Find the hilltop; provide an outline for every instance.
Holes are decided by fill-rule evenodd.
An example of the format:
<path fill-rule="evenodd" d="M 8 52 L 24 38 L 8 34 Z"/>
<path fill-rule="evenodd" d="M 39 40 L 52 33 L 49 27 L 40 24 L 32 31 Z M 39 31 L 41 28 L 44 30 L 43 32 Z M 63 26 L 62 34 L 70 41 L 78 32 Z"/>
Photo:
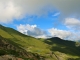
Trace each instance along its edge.
<path fill-rule="evenodd" d="M 75 42 L 61 39 L 57 37 L 54 37 L 46 39 L 39 39 L 26 35 L 23 34 L 17 31 L 12 28 L 7 27 L 0 25 L 0 49 L 1 47 L 0 52 L 1 50 L 0 54 L 1 56 L 8 55 L 12 57 L 12 56 L 19 58 L 21 58 L 25 60 L 31 59 L 36 60 L 41 60 L 39 59 L 46 60 L 80 60 L 80 51 L 79 53 L 80 49 L 80 44 L 79 42 Z"/>

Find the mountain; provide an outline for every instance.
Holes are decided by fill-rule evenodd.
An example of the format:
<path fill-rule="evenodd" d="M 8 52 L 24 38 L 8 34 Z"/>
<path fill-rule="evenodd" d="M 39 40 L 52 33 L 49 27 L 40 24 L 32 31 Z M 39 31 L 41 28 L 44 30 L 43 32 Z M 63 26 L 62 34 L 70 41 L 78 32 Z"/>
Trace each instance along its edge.
<path fill-rule="evenodd" d="M 1 57 L 0 58 L 0 60 L 2 60 L 2 57 L 4 57 L 3 60 L 7 59 L 5 60 L 12 59 L 14 58 L 15 60 L 17 59 L 24 60 L 22 59 L 26 59 L 33 60 L 31 59 L 35 60 L 42 59 L 44 58 L 40 56 L 39 55 L 34 53 L 28 52 L 25 50 L 19 47 L 12 44 L 7 40 L 4 38 L 0 36 L 0 56 L 3 56 Z M 14 42 L 13 41 L 13 43 L 14 43 Z M 8 56 L 10 57 L 7 57 Z"/>
<path fill-rule="evenodd" d="M 0 49 L 0 55 L 2 56 L 3 55 L 4 56 L 4 55 L 12 55 L 16 57 L 19 57 L 19 58 L 21 57 L 21 58 L 24 58 L 24 59 L 33 59 L 34 60 L 44 59 L 44 57 L 39 55 L 39 54 L 37 54 L 36 52 L 33 53 L 32 51 L 35 51 L 37 48 L 35 50 L 33 49 L 31 52 L 30 49 L 32 49 L 33 47 L 37 47 L 36 45 L 38 45 L 39 48 L 39 45 L 38 44 L 40 44 L 40 42 L 41 42 L 41 46 L 43 43 L 40 41 L 37 40 L 37 39 L 33 38 L 34 37 L 26 36 L 27 35 L 21 34 L 21 33 L 11 28 L 5 27 L 4 26 L 0 25 L 0 47 L 1 49 Z M 37 42 L 38 44 L 36 44 Z M 31 43 L 30 42 L 31 42 Z M 4 60 L 4 59 L 3 59 Z"/>
<path fill-rule="evenodd" d="M 46 40 L 45 39 L 45 43 L 49 44 L 51 48 L 49 49 L 54 53 L 55 53 L 58 58 L 58 60 L 80 60 L 80 43 L 78 42 L 69 41 L 61 39 L 57 37 L 52 37 L 54 38 L 50 38 Z"/>
<path fill-rule="evenodd" d="M 21 60 L 19 59 L 28 60 L 32 60 L 30 59 L 35 60 L 80 60 L 80 44 L 79 42 L 75 42 L 67 40 L 64 40 L 57 37 L 54 37 L 46 39 L 39 39 L 26 35 L 23 34 L 11 28 L 2 26 L 1 24 L 0 27 L 0 60 L 2 60 L 2 58 L 3 60 L 7 59 L 7 60 L 11 57 L 12 60 L 14 57 L 14 60 L 18 59 Z M 2 57 L 4 57 L 4 59 L 3 58 Z"/>

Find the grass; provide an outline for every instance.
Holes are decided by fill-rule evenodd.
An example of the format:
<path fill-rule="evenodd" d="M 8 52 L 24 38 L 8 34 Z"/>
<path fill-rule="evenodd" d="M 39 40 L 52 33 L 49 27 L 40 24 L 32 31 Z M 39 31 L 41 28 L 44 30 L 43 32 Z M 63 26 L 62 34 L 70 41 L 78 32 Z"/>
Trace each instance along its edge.
<path fill-rule="evenodd" d="M 47 59 L 54 60 L 52 59 L 57 60 L 54 54 L 52 56 L 54 57 L 50 57 L 51 52 L 54 52 L 58 57 L 62 57 L 59 59 L 64 60 L 68 60 L 72 59 L 75 60 L 73 59 L 77 60 L 78 59 L 79 60 L 80 58 L 79 59 L 80 55 L 80 51 L 79 53 L 80 49 L 80 45 L 79 47 L 80 43 L 76 42 L 69 41 L 60 39 L 61 38 L 54 38 L 48 39 L 44 40 L 46 39 L 40 39 L 42 38 L 37 39 L 33 37 L 25 35 L 11 28 L 6 27 L 2 26 L 0 26 L 0 35 L 6 39 L 7 39 L 9 43 L 13 44 L 13 45 L 24 49 L 29 52 L 36 53 L 37 53 L 42 56 L 45 56 Z"/>
<path fill-rule="evenodd" d="M 47 50 L 47 53 L 49 49 L 47 49 L 47 47 L 48 45 L 42 41 L 41 41 L 38 39 L 34 38 L 30 36 L 25 35 L 11 28 L 9 28 L 1 26 L 0 33 L 1 31 L 0 35 L 8 40 L 9 42 L 17 46 L 17 45 L 22 48 L 31 52 L 38 52 L 36 53 L 41 54 L 39 53 L 44 54 L 46 53 Z M 17 44 L 14 44 L 15 42 Z M 39 52 L 40 49 L 41 52 Z M 42 53 L 42 52 L 43 52 L 44 53 Z M 13 42 L 14 42 L 14 43 L 13 43 Z"/>

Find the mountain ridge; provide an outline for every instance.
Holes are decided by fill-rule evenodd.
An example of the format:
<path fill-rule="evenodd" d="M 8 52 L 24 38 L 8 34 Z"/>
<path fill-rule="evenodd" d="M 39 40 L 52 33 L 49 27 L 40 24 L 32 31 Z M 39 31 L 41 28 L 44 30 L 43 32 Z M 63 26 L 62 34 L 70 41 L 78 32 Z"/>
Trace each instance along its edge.
<path fill-rule="evenodd" d="M 41 58 L 44 60 L 72 60 L 70 59 L 75 60 L 79 60 L 80 58 L 79 59 L 80 55 L 80 51 L 79 53 L 80 49 L 80 46 L 78 42 L 64 40 L 59 38 L 60 37 L 54 37 L 46 39 L 39 39 L 26 35 L 23 34 L 13 29 L 14 28 L 5 27 L 1 25 L 0 26 L 0 37 L 2 37 L 2 40 L 6 41 L 4 40 L 8 41 L 9 44 L 15 46 L 13 47 L 17 47 L 17 49 L 21 49 L 23 51 L 27 52 L 27 54 L 32 56 L 31 60 L 32 59 L 35 60 L 39 60 Z M 24 58 L 24 55 L 23 56 Z"/>

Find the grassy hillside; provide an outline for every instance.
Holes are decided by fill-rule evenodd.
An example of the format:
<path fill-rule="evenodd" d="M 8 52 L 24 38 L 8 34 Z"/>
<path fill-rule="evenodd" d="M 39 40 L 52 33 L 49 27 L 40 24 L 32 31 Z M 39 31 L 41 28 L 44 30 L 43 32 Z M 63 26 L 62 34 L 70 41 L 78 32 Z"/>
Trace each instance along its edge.
<path fill-rule="evenodd" d="M 10 60 L 8 59 L 13 60 L 37 60 L 41 59 L 44 60 L 44 57 L 43 57 L 36 53 L 29 52 L 24 49 L 20 47 L 19 48 L 19 44 L 18 46 L 15 42 L 7 40 L 7 39 L 2 37 L 1 35 L 0 37 L 0 60 Z"/>
<path fill-rule="evenodd" d="M 1 28 L 0 26 L 0 33 L 1 31 L 0 35 L 5 38 L 7 38 L 7 39 L 16 43 L 21 47 L 25 49 L 32 49 L 34 50 L 33 51 L 41 49 L 43 50 L 47 48 L 44 46 L 46 46 L 48 45 L 43 42 L 39 40 L 37 40 L 37 39 L 30 36 L 25 35 L 20 33 L 20 32 L 17 31 L 12 29 L 13 28 L 7 28 L 2 26 Z M 36 49 L 33 49 L 34 47 Z"/>
<path fill-rule="evenodd" d="M 78 43 L 71 41 L 64 40 L 57 37 L 53 37 L 55 38 L 52 38 L 45 40 L 45 43 L 49 44 L 51 48 L 50 47 L 51 52 L 52 50 L 54 54 L 55 53 L 57 55 L 58 59 L 65 60 L 80 60 L 80 44 L 79 46 L 80 43 Z"/>
<path fill-rule="evenodd" d="M 76 42 L 69 41 L 63 40 L 59 38 L 55 37 L 56 38 L 44 39 L 37 39 L 33 37 L 25 35 L 11 28 L 5 27 L 1 25 L 0 26 L 0 36 L 1 36 L 6 39 L 9 43 L 14 45 L 15 46 L 19 48 L 21 48 L 27 51 L 28 52 L 35 53 L 36 55 L 36 53 L 40 55 L 45 57 L 46 60 L 80 60 L 80 51 L 79 53 L 80 49 L 80 43 Z"/>
<path fill-rule="evenodd" d="M 26 50 L 26 51 L 34 53 L 38 53 L 38 54 L 43 56 L 48 52 L 51 50 L 47 49 L 47 46 L 49 46 L 45 43 L 37 39 L 30 36 L 25 35 L 11 28 L 5 27 L 1 25 L 0 26 L 0 35 L 4 38 L 8 40 L 8 42 L 16 46 Z"/>

